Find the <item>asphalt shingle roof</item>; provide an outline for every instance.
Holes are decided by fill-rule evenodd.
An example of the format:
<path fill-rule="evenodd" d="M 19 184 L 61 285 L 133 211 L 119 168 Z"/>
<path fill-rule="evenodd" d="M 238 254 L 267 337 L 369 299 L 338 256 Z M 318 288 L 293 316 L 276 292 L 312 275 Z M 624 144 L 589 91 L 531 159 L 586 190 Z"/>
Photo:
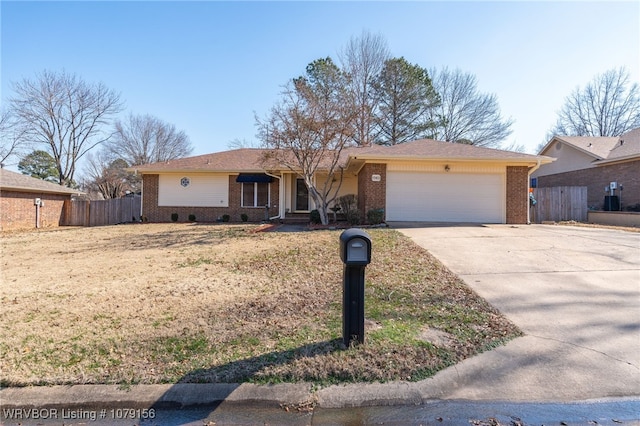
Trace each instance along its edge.
<path fill-rule="evenodd" d="M 539 158 L 539 156 L 470 145 L 466 144 L 443 142 L 430 139 L 423 139 L 390 146 L 376 146 L 361 148 L 356 148 L 348 152 L 357 157 L 383 157 L 391 159 L 406 158 L 411 158 L 424 159 L 428 158 L 441 159 L 471 159 L 494 160 L 521 160 L 526 159 L 534 161 Z M 357 150 L 361 150 L 359 155 Z"/>
<path fill-rule="evenodd" d="M 0 189 L 7 190 L 18 190 L 30 192 L 37 192 L 63 194 L 81 194 L 81 191 L 63 186 L 25 175 L 0 168 Z"/>
<path fill-rule="evenodd" d="M 150 171 L 184 171 L 188 170 L 215 171 L 228 172 L 233 171 L 246 172 L 263 171 L 262 160 L 266 150 L 250 148 L 239 149 L 184 158 L 172 160 L 165 162 L 154 163 L 130 167 L 143 173 Z"/>
<path fill-rule="evenodd" d="M 447 159 L 513 161 L 525 161 L 536 162 L 539 158 L 546 162 L 552 161 L 547 157 L 539 156 L 462 144 L 442 142 L 428 139 L 423 139 L 391 146 L 352 147 L 344 149 L 341 154 L 341 164 L 346 165 L 349 159 L 363 159 L 372 158 L 393 160 L 394 159 Z M 177 172 L 187 171 L 234 172 L 259 172 L 265 169 L 284 169 L 284 167 L 265 167 L 263 162 L 264 156 L 270 150 L 250 148 L 244 148 L 179 159 L 163 162 L 131 167 L 140 173 Z"/>
<path fill-rule="evenodd" d="M 556 136 L 554 139 L 565 143 L 594 156 L 596 160 L 605 161 L 614 161 L 618 159 L 633 157 L 640 157 L 640 127 L 626 133 L 618 137 L 599 137 L 577 136 Z M 550 143 L 542 152 L 547 151 L 550 146 Z"/>

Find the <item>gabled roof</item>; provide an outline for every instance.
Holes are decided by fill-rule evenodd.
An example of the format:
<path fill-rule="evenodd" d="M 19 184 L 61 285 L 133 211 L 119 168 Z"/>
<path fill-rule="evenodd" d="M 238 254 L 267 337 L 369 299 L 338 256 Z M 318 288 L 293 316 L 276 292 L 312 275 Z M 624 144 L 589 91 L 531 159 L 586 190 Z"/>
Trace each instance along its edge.
<path fill-rule="evenodd" d="M 640 158 L 640 127 L 626 133 L 618 137 L 600 137 L 578 136 L 554 136 L 550 142 L 539 152 L 543 155 L 551 146 L 555 142 L 562 142 L 594 158 L 594 163 L 600 164 L 629 159 Z"/>
<path fill-rule="evenodd" d="M 64 194 L 82 194 L 83 192 L 78 190 L 66 187 L 22 174 L 10 171 L 0 168 L 0 189 L 5 190 L 11 190 L 29 192 Z"/>
<path fill-rule="evenodd" d="M 373 160 L 378 161 L 409 160 L 434 160 L 486 161 L 534 165 L 538 163 L 542 164 L 552 162 L 552 158 L 462 144 L 443 142 L 427 139 L 423 139 L 391 146 L 350 147 L 344 148 L 341 154 L 340 163 L 347 166 L 354 161 L 360 161 Z M 275 165 L 266 167 L 264 163 L 265 156 L 270 150 L 250 148 L 245 148 L 149 164 L 129 168 L 142 174 L 175 173 L 187 171 L 198 172 L 243 173 L 260 172 L 266 169 L 273 170 L 286 170 L 286 167 Z"/>

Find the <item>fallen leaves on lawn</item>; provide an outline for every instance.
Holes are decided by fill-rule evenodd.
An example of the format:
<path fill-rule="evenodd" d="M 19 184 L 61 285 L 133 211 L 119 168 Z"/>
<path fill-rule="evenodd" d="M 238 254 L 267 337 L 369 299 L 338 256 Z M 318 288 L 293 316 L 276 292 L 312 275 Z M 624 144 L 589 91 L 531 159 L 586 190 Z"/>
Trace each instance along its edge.
<path fill-rule="evenodd" d="M 304 234 L 254 233 L 252 226 L 216 225 L 149 224 L 10 234 L 2 238 L 3 264 L 0 328 L 0 367 L 5 385 L 100 383 L 229 382 L 271 382 L 307 380 L 322 383 L 364 381 L 419 380 L 471 355 L 497 346 L 520 334 L 516 328 L 428 253 L 394 230 L 372 229 L 373 261 L 366 269 L 366 344 L 346 349 L 341 340 L 342 266 L 338 253 L 339 231 L 315 231 Z"/>

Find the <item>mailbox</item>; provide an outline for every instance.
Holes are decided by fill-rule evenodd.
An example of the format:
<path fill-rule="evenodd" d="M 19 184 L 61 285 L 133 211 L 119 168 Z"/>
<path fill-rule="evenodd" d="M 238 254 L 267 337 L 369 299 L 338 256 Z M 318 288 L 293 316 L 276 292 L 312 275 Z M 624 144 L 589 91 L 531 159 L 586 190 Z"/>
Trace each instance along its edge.
<path fill-rule="evenodd" d="M 369 235 L 362 229 L 353 228 L 345 231 L 340 235 L 340 251 L 341 259 L 345 265 L 363 266 L 368 265 L 371 261 L 371 240 Z"/>
<path fill-rule="evenodd" d="M 365 268 L 371 261 L 371 237 L 361 229 L 352 228 L 345 231 L 340 235 L 340 255 L 344 264 L 343 283 L 343 343 L 348 347 L 353 343 L 364 343 L 364 318 Z"/>

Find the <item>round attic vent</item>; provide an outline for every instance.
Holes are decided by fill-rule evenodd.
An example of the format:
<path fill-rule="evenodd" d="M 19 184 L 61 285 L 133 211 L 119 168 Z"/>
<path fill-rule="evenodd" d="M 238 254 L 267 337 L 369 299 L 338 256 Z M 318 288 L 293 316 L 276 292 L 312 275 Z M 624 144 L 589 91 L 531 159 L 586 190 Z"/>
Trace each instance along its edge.
<path fill-rule="evenodd" d="M 555 146 L 556 151 L 557 150 L 560 150 L 562 148 L 562 144 L 561 142 L 557 142 Z"/>

